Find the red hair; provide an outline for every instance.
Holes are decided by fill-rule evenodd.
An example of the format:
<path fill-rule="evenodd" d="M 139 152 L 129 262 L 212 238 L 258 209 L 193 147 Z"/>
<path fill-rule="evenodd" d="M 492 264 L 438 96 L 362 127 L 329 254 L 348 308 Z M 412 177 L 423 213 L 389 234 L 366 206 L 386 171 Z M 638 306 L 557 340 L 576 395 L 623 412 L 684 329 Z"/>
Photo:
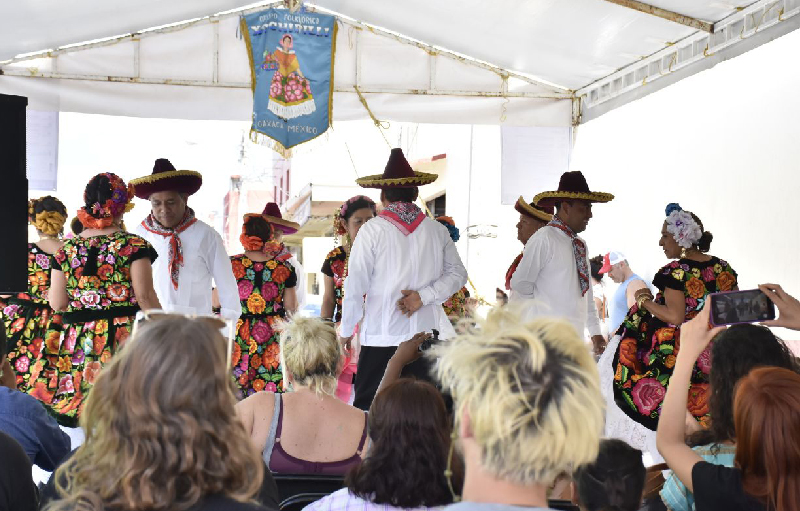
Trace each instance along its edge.
<path fill-rule="evenodd" d="M 800 509 L 800 419 L 800 375 L 791 370 L 775 367 L 761 367 L 753 370 L 738 383 L 734 403 L 734 420 L 736 435 L 736 466 L 741 470 L 743 487 L 746 493 L 761 500 L 770 511 L 787 511 Z"/>

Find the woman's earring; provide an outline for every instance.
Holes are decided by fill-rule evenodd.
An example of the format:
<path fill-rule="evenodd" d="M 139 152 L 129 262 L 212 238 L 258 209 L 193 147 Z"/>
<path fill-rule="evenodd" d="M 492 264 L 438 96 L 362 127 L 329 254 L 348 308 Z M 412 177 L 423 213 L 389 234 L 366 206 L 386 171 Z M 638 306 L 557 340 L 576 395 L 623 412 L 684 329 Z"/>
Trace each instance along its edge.
<path fill-rule="evenodd" d="M 687 249 L 682 247 L 681 250 L 680 257 L 681 259 L 685 259 L 687 256 Z"/>

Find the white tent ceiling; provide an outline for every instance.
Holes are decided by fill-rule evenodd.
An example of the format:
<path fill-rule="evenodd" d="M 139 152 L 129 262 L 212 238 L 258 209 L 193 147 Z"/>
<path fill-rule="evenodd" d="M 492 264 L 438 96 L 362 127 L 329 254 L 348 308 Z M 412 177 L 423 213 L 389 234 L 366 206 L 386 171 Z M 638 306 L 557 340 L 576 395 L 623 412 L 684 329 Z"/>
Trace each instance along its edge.
<path fill-rule="evenodd" d="M 307 6 L 343 14 L 336 59 L 334 119 L 364 117 L 366 113 L 352 86 L 359 85 L 377 118 L 429 122 L 502 123 L 517 125 L 568 125 L 591 119 L 607 110 L 765 42 L 800 26 L 800 0 L 647 0 L 646 10 L 667 9 L 666 18 L 629 7 L 633 0 L 496 0 L 490 3 L 473 0 L 318 0 Z M 6 2 L 0 6 L 0 61 L 28 52 L 59 49 L 0 66 L 0 92 L 30 95 L 33 107 L 112 114 L 190 118 L 248 119 L 249 104 L 248 71 L 243 46 L 235 34 L 236 14 L 224 12 L 252 7 L 239 0 L 205 0 L 120 2 L 38 0 L 34 2 Z M 112 44 L 60 48 L 65 45 L 133 33 Z M 141 30 L 210 16 L 196 23 L 141 34 Z"/>

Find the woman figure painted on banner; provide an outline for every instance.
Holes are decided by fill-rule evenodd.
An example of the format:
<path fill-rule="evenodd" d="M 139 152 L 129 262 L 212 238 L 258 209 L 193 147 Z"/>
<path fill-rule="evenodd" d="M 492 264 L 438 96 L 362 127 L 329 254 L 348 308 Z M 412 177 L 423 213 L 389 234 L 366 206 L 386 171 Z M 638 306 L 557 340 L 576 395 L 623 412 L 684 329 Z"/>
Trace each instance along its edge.
<path fill-rule="evenodd" d="M 45 370 L 33 384 L 32 395 L 47 404 L 61 426 L 76 427 L 86 398 L 100 372 L 129 337 L 136 314 L 141 309 L 161 309 L 152 281 L 152 263 L 157 256 L 152 246 L 141 237 L 126 232 L 121 228 L 122 215 L 132 207 L 133 190 L 114 173 L 102 173 L 93 177 L 87 185 L 84 194 L 85 206 L 78 211 L 78 217 L 85 229 L 76 237 L 68 240 L 53 256 L 49 303 L 54 310 L 63 311 L 63 331 L 60 340 L 57 333 L 48 330 L 45 351 L 46 360 Z"/>
<path fill-rule="evenodd" d="M 36 243 L 28 243 L 28 287 L 26 292 L 6 297 L 2 301 L 2 320 L 6 329 L 8 346 L 8 358 L 16 376 L 16 388 L 23 392 L 29 392 L 42 370 L 46 360 L 43 356 L 47 331 L 57 339 L 61 330 L 61 316 L 53 312 L 48 303 L 48 295 L 51 273 L 51 257 L 63 244 L 61 237 L 67 216 L 66 208 L 60 200 L 51 195 L 29 201 L 29 223 L 35 227 L 40 239 Z"/>
<path fill-rule="evenodd" d="M 239 399 L 260 391 L 283 392 L 284 388 L 280 359 L 279 331 L 278 325 L 281 320 L 296 312 L 297 306 L 296 292 L 297 278 L 294 268 L 288 261 L 292 256 L 283 243 L 275 241 L 273 225 L 265 218 L 267 210 L 262 214 L 245 214 L 240 239 L 245 250 L 243 254 L 231 256 L 232 269 L 237 282 L 241 304 L 241 316 L 237 323 L 231 365 Z"/>
<path fill-rule="evenodd" d="M 275 69 L 270 85 L 268 109 L 277 116 L 286 120 L 313 113 L 316 109 L 309 81 L 302 73 L 297 56 L 293 49 L 293 36 L 286 34 L 280 39 L 280 46 L 271 54 L 265 51 L 262 69 L 268 70 Z"/>
<path fill-rule="evenodd" d="M 371 199 L 363 195 L 357 195 L 349 199 L 339 208 L 334 217 L 334 233 L 342 240 L 341 244 L 329 253 L 324 260 L 321 271 L 324 275 L 325 289 L 321 309 L 321 318 L 329 319 L 338 324 L 341 320 L 344 281 L 347 275 L 347 263 L 351 248 L 360 228 L 376 215 L 376 203 Z M 359 346 L 356 340 L 351 346 L 350 350 L 345 359 L 342 372 L 339 378 L 336 395 L 342 401 L 349 402 L 353 385 L 353 379 L 357 369 Z"/>
<path fill-rule="evenodd" d="M 655 298 L 647 287 L 636 292 L 637 303 L 632 306 L 599 362 L 601 389 L 607 402 L 605 436 L 622 439 L 644 451 L 649 451 L 656 462 L 655 432 L 680 345 L 680 326 L 695 317 L 703 307 L 709 294 L 737 289 L 737 273 L 726 261 L 708 254 L 713 236 L 705 230 L 699 217 L 675 204 L 669 204 L 666 209 L 666 219 L 663 225 L 659 244 L 671 262 L 659 270 L 653 278 L 653 285 L 659 290 Z M 699 358 L 692 375 L 686 416 L 706 427 L 709 423 L 709 398 L 710 346 Z"/>

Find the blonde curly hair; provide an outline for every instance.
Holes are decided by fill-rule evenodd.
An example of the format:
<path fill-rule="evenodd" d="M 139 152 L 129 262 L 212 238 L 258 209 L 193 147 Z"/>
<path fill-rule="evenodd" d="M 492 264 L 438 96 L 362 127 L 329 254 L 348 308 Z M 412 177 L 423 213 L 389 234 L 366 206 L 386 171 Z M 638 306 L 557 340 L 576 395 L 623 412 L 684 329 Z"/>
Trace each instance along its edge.
<path fill-rule="evenodd" d="M 142 324 L 135 335 L 100 373 L 86 402 L 80 421 L 86 435 L 85 443 L 55 473 L 57 489 L 62 498 L 50 504 L 46 510 L 102 510 L 106 509 L 183 511 L 210 495 L 222 495 L 239 502 L 251 502 L 259 490 L 263 476 L 263 464 L 235 412 L 231 378 L 226 363 L 226 342 L 215 326 L 207 320 L 165 314 Z"/>
<path fill-rule="evenodd" d="M 492 310 L 486 319 L 449 342 L 434 348 L 433 355 L 439 357 L 437 372 L 443 386 L 451 392 L 457 411 L 457 422 L 466 416 L 474 439 L 480 449 L 483 468 L 498 478 L 519 484 L 549 484 L 560 474 L 597 458 L 604 417 L 604 406 L 600 391 L 598 370 L 591 354 L 573 327 L 564 320 L 548 318 L 523 321 L 520 309 L 506 306 Z"/>
<path fill-rule="evenodd" d="M 309 388 L 319 395 L 333 395 L 336 389 L 338 376 L 341 370 L 343 359 L 343 351 L 336 334 L 333 324 L 317 318 L 309 318 L 296 316 L 281 325 L 280 346 L 281 365 L 295 383 Z"/>

